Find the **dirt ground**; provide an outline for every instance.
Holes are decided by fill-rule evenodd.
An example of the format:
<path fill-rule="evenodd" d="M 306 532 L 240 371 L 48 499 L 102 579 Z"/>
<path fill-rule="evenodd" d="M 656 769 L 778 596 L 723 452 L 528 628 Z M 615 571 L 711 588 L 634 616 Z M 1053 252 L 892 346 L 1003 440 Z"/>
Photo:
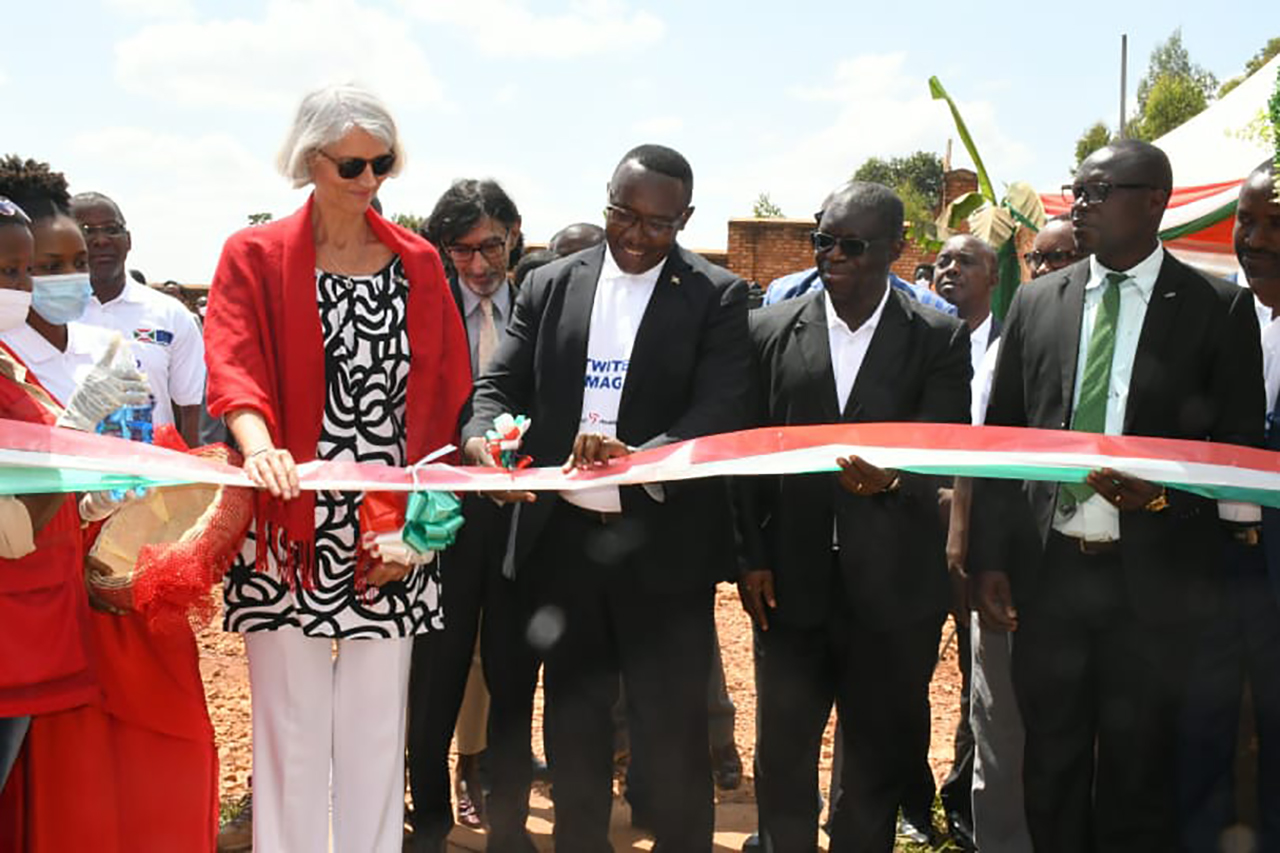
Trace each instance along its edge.
<path fill-rule="evenodd" d="M 249 680 L 242 637 L 220 631 L 220 615 L 198 635 L 208 707 L 218 741 L 221 766 L 221 793 L 224 800 L 236 799 L 245 791 L 251 768 L 251 718 Z M 718 792 L 716 849 L 737 850 L 743 838 L 754 829 L 754 790 L 751 775 L 754 738 L 753 712 L 755 697 L 752 669 L 750 624 L 731 586 L 721 585 L 717 594 L 716 615 L 728 689 L 737 708 L 736 739 L 744 767 L 745 783 L 733 792 Z M 929 759 L 936 779 L 941 780 L 950 766 L 954 731 L 958 715 L 960 680 L 951 620 L 943 628 L 943 651 L 931 687 L 933 731 Z M 530 828 L 541 848 L 544 841 L 549 845 L 551 803 L 543 790 L 534 792 Z M 615 812 L 615 845 L 620 849 L 648 849 L 648 842 L 629 832 L 625 807 L 619 798 Z M 824 738 L 820 771 L 822 790 L 827 791 L 832 757 L 833 719 Z M 452 839 L 459 849 L 483 849 L 482 836 L 456 831 Z M 541 755 L 541 696 L 535 708 L 535 750 Z"/>

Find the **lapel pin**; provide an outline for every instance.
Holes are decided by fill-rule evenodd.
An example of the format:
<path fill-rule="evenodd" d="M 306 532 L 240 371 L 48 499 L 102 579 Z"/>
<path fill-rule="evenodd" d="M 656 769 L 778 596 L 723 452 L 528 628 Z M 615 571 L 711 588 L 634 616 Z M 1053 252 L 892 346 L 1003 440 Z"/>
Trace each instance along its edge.
<path fill-rule="evenodd" d="M 1167 298 L 1172 298 L 1176 296 L 1176 291 L 1170 291 L 1163 294 L 1164 298 L 1169 299 Z"/>
<path fill-rule="evenodd" d="M 670 278 L 671 283 L 674 285 L 679 286 L 681 282 L 678 275 L 673 274 Z"/>

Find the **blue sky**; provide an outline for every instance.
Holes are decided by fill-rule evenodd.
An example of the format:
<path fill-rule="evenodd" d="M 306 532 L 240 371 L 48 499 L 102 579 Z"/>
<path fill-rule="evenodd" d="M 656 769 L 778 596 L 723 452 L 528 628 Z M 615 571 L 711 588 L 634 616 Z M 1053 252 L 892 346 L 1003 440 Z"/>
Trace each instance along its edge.
<path fill-rule="evenodd" d="M 469 0 L 463 3 L 434 0 L 84 0 L 73 3 L 25 3 L 6 10 L 7 48 L 0 56 L 0 149 L 48 161 L 68 175 L 73 191 L 102 190 L 121 202 L 134 236 L 132 263 L 153 278 L 208 282 L 222 241 L 253 212 L 289 213 L 306 197 L 274 172 L 274 156 L 302 93 L 326 82 L 353 80 L 373 88 L 391 104 L 408 152 L 407 168 L 381 193 L 388 212 L 427 213 L 452 178 L 493 176 L 504 184 L 520 207 L 529 239 L 544 240 L 564 223 L 600 219 L 606 181 L 620 154 L 639 142 L 662 142 L 682 150 L 694 165 L 696 212 L 681 242 L 694 247 L 724 248 L 729 217 L 749 215 L 757 193 L 767 190 L 788 215 L 803 216 L 868 157 L 943 150 L 954 133 L 944 105 L 929 100 L 926 79 L 936 73 L 958 102 L 996 181 L 1028 180 L 1045 189 L 1066 179 L 1076 137 L 1095 119 L 1116 122 L 1120 33 L 1129 33 L 1131 99 L 1152 47 L 1180 26 L 1192 58 L 1226 80 L 1280 27 L 1273 0 L 1131 4 L 1090 2 L 1033 7 L 991 3 L 669 2 L 665 0 Z M 953 162 L 968 165 L 957 139 Z"/>

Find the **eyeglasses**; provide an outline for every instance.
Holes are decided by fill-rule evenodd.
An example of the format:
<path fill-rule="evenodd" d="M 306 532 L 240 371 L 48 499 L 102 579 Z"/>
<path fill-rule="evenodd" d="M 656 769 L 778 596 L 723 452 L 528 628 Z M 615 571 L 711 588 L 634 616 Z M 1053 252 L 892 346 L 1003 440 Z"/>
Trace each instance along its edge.
<path fill-rule="evenodd" d="M 494 237 L 486 240 L 477 245 L 455 244 L 447 246 L 446 251 L 455 264 L 468 264 L 477 252 L 492 264 L 505 264 L 508 255 L 507 244 L 507 237 L 501 238 Z"/>
<path fill-rule="evenodd" d="M 90 240 L 99 235 L 111 238 L 117 238 L 127 234 L 127 229 L 123 223 L 115 222 L 102 225 L 96 225 L 82 224 L 79 226 L 82 233 L 86 240 Z"/>
<path fill-rule="evenodd" d="M 668 235 L 680 227 L 683 217 L 669 218 L 643 215 L 621 206 L 609 203 L 604 210 L 605 217 L 621 228 L 628 229 L 637 224 L 651 237 L 658 238 Z"/>
<path fill-rule="evenodd" d="M 346 180 L 351 180 L 355 179 L 364 173 L 366 166 L 371 166 L 374 176 L 381 177 L 389 173 L 396 163 L 396 156 L 393 151 L 370 159 L 354 157 L 337 159 L 322 149 L 315 150 L 334 164 L 339 177 Z"/>
<path fill-rule="evenodd" d="M 27 213 L 17 204 L 6 197 L 0 195 L 0 215 L 18 218 L 29 225 L 31 220 Z"/>
<path fill-rule="evenodd" d="M 1089 204 L 1099 204 L 1105 202 L 1114 189 L 1159 189 L 1152 185 L 1137 183 L 1120 183 L 1101 181 L 1089 181 L 1062 186 L 1062 197 L 1065 202 L 1070 203 L 1081 200 Z"/>
<path fill-rule="evenodd" d="M 873 243 L 878 242 L 884 238 L 867 239 L 848 237 L 837 237 L 818 230 L 810 231 L 809 237 L 813 248 L 817 253 L 826 253 L 838 245 L 843 255 L 847 257 L 855 257 L 864 254 Z"/>
<path fill-rule="evenodd" d="M 1063 250 L 1045 252 L 1033 251 L 1022 254 L 1027 265 L 1033 269 L 1044 263 L 1051 265 L 1060 264 L 1075 260 L 1078 256 L 1077 252 Z"/>

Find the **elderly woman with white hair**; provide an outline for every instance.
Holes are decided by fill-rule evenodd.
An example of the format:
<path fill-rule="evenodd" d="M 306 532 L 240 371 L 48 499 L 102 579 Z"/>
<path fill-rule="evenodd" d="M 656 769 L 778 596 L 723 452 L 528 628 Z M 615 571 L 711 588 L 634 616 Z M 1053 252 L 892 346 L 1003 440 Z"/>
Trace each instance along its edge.
<path fill-rule="evenodd" d="M 401 850 L 406 692 L 413 636 L 440 626 L 438 562 L 392 562 L 366 546 L 375 504 L 362 493 L 301 490 L 296 465 L 315 459 L 407 465 L 454 441 L 458 415 L 471 387 L 466 338 L 435 250 L 424 239 L 383 219 L 371 205 L 384 179 L 397 173 L 405 160 L 393 119 L 377 97 L 354 86 L 332 86 L 305 96 L 280 156 L 279 168 L 298 187 L 312 185 L 311 195 L 299 211 L 282 220 L 241 230 L 227 241 L 210 291 L 205 329 L 209 411 L 224 421 L 245 455 L 244 471 L 259 487 L 255 524 L 224 585 L 226 629 L 243 632 L 248 655 L 253 705 L 254 849 L 263 853 L 327 850 L 331 808 L 334 851 L 388 852 Z"/>

